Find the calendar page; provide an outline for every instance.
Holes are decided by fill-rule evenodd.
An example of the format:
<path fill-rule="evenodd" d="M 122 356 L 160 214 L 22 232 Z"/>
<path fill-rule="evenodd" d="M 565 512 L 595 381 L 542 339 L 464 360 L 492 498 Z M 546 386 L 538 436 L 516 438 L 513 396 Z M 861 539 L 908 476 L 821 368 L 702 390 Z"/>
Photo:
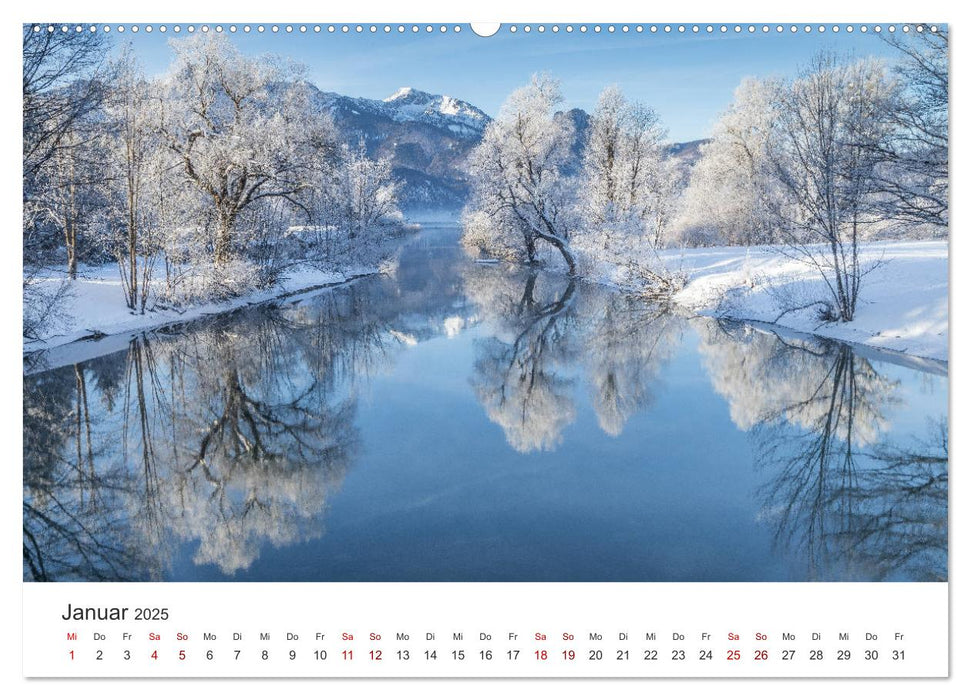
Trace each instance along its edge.
<path fill-rule="evenodd" d="M 116 22 L 23 23 L 23 512 L 23 676 L 27 678 L 946 678 L 949 674 L 949 29 L 947 23 L 762 23 L 538 22 L 518 23 Z"/>

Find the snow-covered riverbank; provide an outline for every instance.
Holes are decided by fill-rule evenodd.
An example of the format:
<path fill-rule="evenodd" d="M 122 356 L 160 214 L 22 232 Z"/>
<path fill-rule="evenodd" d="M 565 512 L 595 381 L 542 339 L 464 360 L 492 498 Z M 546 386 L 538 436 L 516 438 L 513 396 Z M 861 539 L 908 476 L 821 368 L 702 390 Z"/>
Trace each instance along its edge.
<path fill-rule="evenodd" d="M 948 361 L 948 243 L 944 241 L 867 242 L 861 253 L 862 266 L 880 263 L 864 278 L 856 315 L 852 323 L 820 323 L 817 306 L 807 306 L 811 302 L 828 298 L 828 293 L 816 270 L 804 263 L 787 256 L 777 248 L 737 248 L 729 247 L 664 251 L 661 257 L 671 270 L 683 270 L 688 276 L 687 286 L 675 296 L 676 303 L 694 313 L 775 324 L 797 330 L 915 356 Z"/>
<path fill-rule="evenodd" d="M 689 277 L 686 287 L 675 296 L 675 302 L 690 313 L 762 322 L 923 358 L 948 361 L 948 244 L 944 241 L 868 242 L 862 252 L 863 265 L 880 264 L 865 277 L 857 314 L 853 322 L 820 324 L 816 307 L 808 303 L 828 297 L 815 269 L 782 253 L 779 249 L 727 247 L 663 251 L 662 260 L 672 270 L 681 270 Z M 340 284 L 356 277 L 379 272 L 376 268 L 356 268 L 337 273 L 309 268 L 293 270 L 273 287 L 233 299 L 176 310 L 157 310 L 139 316 L 127 310 L 116 266 L 109 265 L 99 268 L 83 268 L 64 304 L 63 318 L 42 340 L 24 344 L 24 352 L 53 348 L 90 336 L 120 336 L 227 311 L 320 286 Z M 64 279 L 53 276 L 40 284 L 57 285 Z"/>
<path fill-rule="evenodd" d="M 326 271 L 307 266 L 290 270 L 273 286 L 231 299 L 201 304 L 180 309 L 155 309 L 142 314 L 133 313 L 127 308 L 117 266 L 111 263 L 100 267 L 81 266 L 77 279 L 70 282 L 58 317 L 41 339 L 23 343 L 24 353 L 55 348 L 85 338 L 131 334 L 176 323 L 181 323 L 316 288 L 341 284 L 362 276 L 379 273 L 378 267 L 355 267 L 340 271 Z M 53 291 L 65 281 L 63 273 L 37 280 L 37 284 L 42 285 Z"/>

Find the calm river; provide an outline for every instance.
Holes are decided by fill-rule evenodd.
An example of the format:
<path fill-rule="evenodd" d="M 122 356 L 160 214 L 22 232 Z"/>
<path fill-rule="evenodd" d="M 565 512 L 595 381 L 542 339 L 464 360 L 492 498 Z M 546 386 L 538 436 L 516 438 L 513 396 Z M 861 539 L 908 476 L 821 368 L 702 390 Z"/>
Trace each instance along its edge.
<path fill-rule="evenodd" d="M 519 267 L 475 262 L 460 249 L 455 225 L 426 228 L 404 246 L 396 276 L 382 276 L 133 338 L 127 345 L 85 343 L 84 362 L 40 360 L 24 376 L 24 580 L 487 581 L 628 581 L 947 580 L 947 365 L 914 362 L 812 337 L 678 315 L 605 288 Z"/>

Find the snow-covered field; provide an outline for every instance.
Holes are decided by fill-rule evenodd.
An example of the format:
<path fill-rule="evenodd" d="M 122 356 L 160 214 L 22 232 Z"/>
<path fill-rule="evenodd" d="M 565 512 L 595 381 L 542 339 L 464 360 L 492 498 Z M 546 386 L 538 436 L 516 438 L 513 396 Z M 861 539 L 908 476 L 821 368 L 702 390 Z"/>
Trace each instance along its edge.
<path fill-rule="evenodd" d="M 671 270 L 682 269 L 689 277 L 688 285 L 674 297 L 679 305 L 695 313 L 771 323 L 798 330 L 925 358 L 948 361 L 948 245 L 946 241 L 905 241 L 901 242 L 870 242 L 864 245 L 861 256 L 862 265 L 880 264 L 864 277 L 856 314 L 853 322 L 821 324 L 817 316 L 818 306 L 782 314 L 785 310 L 828 298 L 828 292 L 814 269 L 771 248 L 711 248 L 664 251 L 662 258 Z"/>
<path fill-rule="evenodd" d="M 90 336 L 129 334 L 174 323 L 179 323 L 265 301 L 285 295 L 326 285 L 340 284 L 360 276 L 377 273 L 379 269 L 366 267 L 349 269 L 342 272 L 323 271 L 309 266 L 291 269 L 275 286 L 228 300 L 201 304 L 185 308 L 147 311 L 144 315 L 133 313 L 127 308 L 117 265 L 108 264 L 99 267 L 79 266 L 78 279 L 71 282 L 58 319 L 50 326 L 42 339 L 24 343 L 23 352 L 54 348 Z M 53 290 L 64 282 L 65 276 L 61 274 L 39 279 L 37 283 Z"/>

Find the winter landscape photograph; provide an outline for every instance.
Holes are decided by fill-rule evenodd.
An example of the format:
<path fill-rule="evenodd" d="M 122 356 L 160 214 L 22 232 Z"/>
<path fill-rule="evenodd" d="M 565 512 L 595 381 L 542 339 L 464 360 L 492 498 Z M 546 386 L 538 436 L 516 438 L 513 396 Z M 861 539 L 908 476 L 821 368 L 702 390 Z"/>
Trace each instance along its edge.
<path fill-rule="evenodd" d="M 23 581 L 948 581 L 948 445 L 949 50 L 947 25 L 505 25 L 486 38 L 465 25 L 23 25 Z"/>

